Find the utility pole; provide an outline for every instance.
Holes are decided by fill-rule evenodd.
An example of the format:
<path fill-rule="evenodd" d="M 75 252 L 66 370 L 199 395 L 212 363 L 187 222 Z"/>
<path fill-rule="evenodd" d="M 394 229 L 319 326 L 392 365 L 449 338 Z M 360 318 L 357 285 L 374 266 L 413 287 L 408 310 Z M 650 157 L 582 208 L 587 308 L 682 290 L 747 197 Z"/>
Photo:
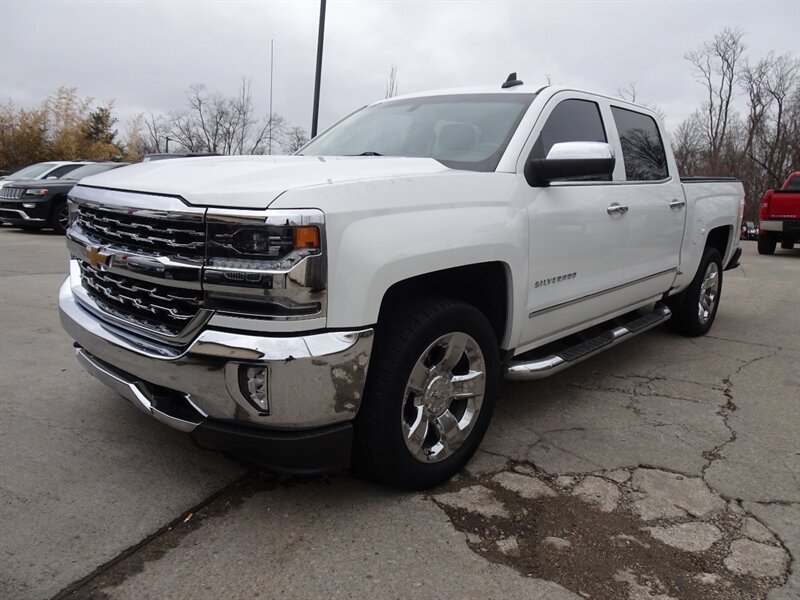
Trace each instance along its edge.
<path fill-rule="evenodd" d="M 269 104 L 269 135 L 268 154 L 272 155 L 273 126 L 273 75 L 274 53 L 274 39 L 271 39 L 270 64 L 270 81 Z"/>
<path fill-rule="evenodd" d="M 326 0 L 321 0 L 320 5 L 319 27 L 318 36 L 317 54 L 314 97 L 311 131 L 312 140 L 317 134 L 319 103 L 321 76 L 323 48 L 326 5 Z"/>

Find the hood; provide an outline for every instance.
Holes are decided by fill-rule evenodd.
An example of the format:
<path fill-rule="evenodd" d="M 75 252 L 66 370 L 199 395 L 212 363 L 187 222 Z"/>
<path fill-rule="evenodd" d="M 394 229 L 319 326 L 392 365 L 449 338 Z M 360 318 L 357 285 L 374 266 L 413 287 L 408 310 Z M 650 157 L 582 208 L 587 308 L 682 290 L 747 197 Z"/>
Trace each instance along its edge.
<path fill-rule="evenodd" d="M 13 188 L 23 188 L 30 189 L 47 188 L 59 186 L 64 186 L 65 183 L 70 187 L 74 186 L 77 182 L 73 180 L 59 179 L 41 180 L 43 179 L 29 179 L 25 180 L 8 180 L 4 181 L 6 187 Z"/>
<path fill-rule="evenodd" d="M 82 179 L 80 185 L 154 194 L 179 196 L 191 205 L 251 209 L 264 209 L 285 191 L 312 186 L 327 185 L 356 180 L 431 174 L 450 171 L 438 161 L 426 158 L 380 157 L 257 156 L 181 158 L 133 164 L 123 169 L 116 169 Z"/>

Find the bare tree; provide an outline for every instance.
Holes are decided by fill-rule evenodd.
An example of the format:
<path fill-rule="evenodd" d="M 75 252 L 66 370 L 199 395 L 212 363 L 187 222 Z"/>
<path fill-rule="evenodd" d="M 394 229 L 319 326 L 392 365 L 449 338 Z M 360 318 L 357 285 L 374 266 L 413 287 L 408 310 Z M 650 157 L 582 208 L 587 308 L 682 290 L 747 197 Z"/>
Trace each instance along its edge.
<path fill-rule="evenodd" d="M 743 30 L 726 28 L 696 50 L 684 56 L 694 67 L 694 78 L 705 88 L 706 98 L 701 112 L 702 116 L 701 123 L 707 142 L 709 155 L 708 160 L 709 167 L 715 171 L 720 167 L 720 158 L 721 150 L 726 140 L 736 88 L 740 75 L 738 68 L 740 60 L 745 49 Z"/>
<path fill-rule="evenodd" d="M 386 82 L 386 89 L 385 98 L 390 98 L 396 96 L 398 92 L 397 65 L 392 65 L 390 69 L 389 77 Z"/>
<path fill-rule="evenodd" d="M 167 116 L 169 136 L 177 141 L 189 152 L 209 152 L 223 154 L 264 154 L 271 140 L 274 146 L 280 146 L 280 139 L 286 129 L 285 120 L 279 114 L 268 115 L 261 120 L 256 117 L 250 89 L 250 81 L 243 77 L 235 96 L 227 97 L 219 93 L 210 94 L 204 84 L 191 85 L 187 91 L 188 105 L 180 109 L 171 111 Z"/>
<path fill-rule="evenodd" d="M 625 88 L 619 87 L 618 86 L 616 94 L 619 98 L 628 102 L 635 103 L 637 98 L 638 92 L 636 85 L 636 82 L 630 82 Z"/>
<path fill-rule="evenodd" d="M 800 61 L 788 55 L 775 56 L 771 53 L 753 65 L 747 64 L 743 70 L 741 85 L 748 98 L 748 111 L 744 146 L 742 152 L 742 160 L 748 162 L 754 169 L 743 178 L 749 202 L 746 212 L 754 218 L 758 210 L 758 200 L 763 190 L 778 186 L 789 171 L 799 164 L 798 141 L 800 134 Z"/>
<path fill-rule="evenodd" d="M 146 134 L 144 137 L 146 152 L 153 153 L 160 153 L 163 151 L 162 146 L 162 141 L 166 143 L 166 138 L 169 133 L 169 127 L 167 121 L 163 116 L 150 113 L 144 117 L 144 125 L 146 129 Z"/>
<path fill-rule="evenodd" d="M 289 129 L 286 133 L 283 147 L 287 154 L 292 154 L 296 152 L 310 140 L 306 131 L 302 127 L 296 126 Z"/>
<path fill-rule="evenodd" d="M 627 102 L 636 103 L 639 96 L 636 82 L 630 82 L 625 88 L 619 87 L 616 93 L 617 97 Z M 663 122 L 665 119 L 665 115 L 662 109 L 656 105 L 643 103 L 639 100 L 638 104 L 647 108 L 655 112 L 659 119 Z"/>
<path fill-rule="evenodd" d="M 705 151 L 701 121 L 702 117 L 699 112 L 696 112 L 681 123 L 672 136 L 672 146 L 678 169 L 681 174 L 690 175 L 697 174 L 702 171 L 705 158 Z"/>

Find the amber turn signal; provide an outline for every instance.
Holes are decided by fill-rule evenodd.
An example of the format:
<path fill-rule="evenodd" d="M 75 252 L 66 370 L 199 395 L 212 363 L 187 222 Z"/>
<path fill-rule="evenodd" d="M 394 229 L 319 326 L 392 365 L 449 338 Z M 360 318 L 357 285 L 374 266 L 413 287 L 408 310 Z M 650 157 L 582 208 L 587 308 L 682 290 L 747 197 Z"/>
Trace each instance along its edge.
<path fill-rule="evenodd" d="M 294 246 L 296 249 L 307 248 L 311 248 L 320 249 L 320 236 L 319 229 L 314 226 L 306 226 L 304 227 L 298 227 L 294 229 Z"/>

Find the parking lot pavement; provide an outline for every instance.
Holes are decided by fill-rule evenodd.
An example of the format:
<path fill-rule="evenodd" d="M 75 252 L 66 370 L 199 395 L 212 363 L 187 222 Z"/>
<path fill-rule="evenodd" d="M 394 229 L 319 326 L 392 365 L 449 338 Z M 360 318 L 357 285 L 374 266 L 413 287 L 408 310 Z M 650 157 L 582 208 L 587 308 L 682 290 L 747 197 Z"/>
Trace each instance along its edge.
<path fill-rule="evenodd" d="M 56 319 L 55 297 L 66 266 L 62 238 L 0 229 L 0 312 L 2 387 L 0 391 L 0 597 L 151 598 L 428 596 L 490 598 L 796 598 L 800 593 L 800 270 L 800 249 L 759 257 L 752 242 L 744 242 L 743 268 L 726 272 L 721 307 L 710 336 L 684 339 L 659 328 L 545 381 L 504 385 L 492 427 L 474 461 L 453 482 L 426 494 L 400 493 L 339 475 L 311 480 L 286 480 L 248 470 L 216 454 L 197 449 L 182 436 L 147 418 L 82 372 Z"/>

